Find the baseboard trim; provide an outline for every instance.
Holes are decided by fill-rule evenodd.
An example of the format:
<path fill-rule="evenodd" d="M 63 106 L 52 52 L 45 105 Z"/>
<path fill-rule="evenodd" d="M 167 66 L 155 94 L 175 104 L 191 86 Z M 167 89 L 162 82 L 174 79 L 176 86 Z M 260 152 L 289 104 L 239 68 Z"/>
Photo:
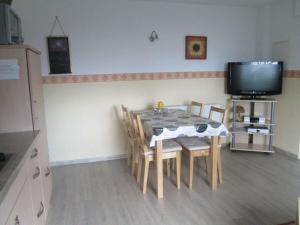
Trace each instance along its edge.
<path fill-rule="evenodd" d="M 287 157 L 299 160 L 298 155 L 292 153 L 280 148 L 273 146 L 274 149 L 276 153 L 287 156 Z"/>
<path fill-rule="evenodd" d="M 106 161 L 122 159 L 127 158 L 127 154 L 119 154 L 121 155 L 108 156 L 102 157 L 88 158 L 82 159 L 70 160 L 58 161 L 50 162 L 50 166 L 53 167 L 69 165 L 80 164 L 90 163 L 97 162 Z"/>
<path fill-rule="evenodd" d="M 127 154 L 119 154 L 121 155 L 107 156 L 103 157 L 89 158 L 72 160 L 58 161 L 50 162 L 50 166 L 52 167 L 68 165 L 81 164 L 97 162 L 115 160 L 127 158 Z M 276 153 L 278 153 L 286 156 L 291 158 L 299 160 L 298 156 L 292 153 L 277 147 L 273 147 Z M 224 143 L 223 142 L 222 147 L 228 147 L 229 145 L 230 144 Z"/>

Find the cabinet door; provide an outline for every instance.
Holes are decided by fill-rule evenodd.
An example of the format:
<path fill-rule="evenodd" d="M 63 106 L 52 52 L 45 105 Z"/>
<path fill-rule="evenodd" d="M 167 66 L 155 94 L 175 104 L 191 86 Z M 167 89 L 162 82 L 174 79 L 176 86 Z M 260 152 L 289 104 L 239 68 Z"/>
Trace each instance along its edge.
<path fill-rule="evenodd" d="M 41 132 L 38 140 L 37 145 L 41 152 L 40 157 L 41 177 L 43 185 L 44 204 L 45 208 L 45 215 L 47 216 L 50 203 L 51 196 L 52 190 L 52 172 L 49 165 L 49 161 L 47 147 L 47 140 L 45 135 Z"/>
<path fill-rule="evenodd" d="M 6 221 L 6 225 L 32 225 L 34 224 L 31 198 L 29 183 L 25 181 L 25 183 L 14 207 L 11 213 L 7 222 Z"/>
<path fill-rule="evenodd" d="M 41 225 L 45 224 L 46 219 L 45 214 L 45 210 L 43 194 L 42 177 L 42 170 L 39 161 L 40 154 L 41 150 L 38 145 L 38 136 L 31 150 L 33 154 L 31 156 L 29 168 L 29 174 L 28 178 L 30 182 L 32 198 L 33 210 L 35 225 Z"/>
<path fill-rule="evenodd" d="M 0 104 L 1 108 L 0 113 L 0 133 L 33 130 L 30 104 L 30 100 L 27 69 L 26 54 L 25 49 L 10 49 L 6 48 L 4 49 L 0 49 L 0 59 L 16 59 L 18 63 L 19 69 L 19 79 L 7 80 L 0 80 Z"/>

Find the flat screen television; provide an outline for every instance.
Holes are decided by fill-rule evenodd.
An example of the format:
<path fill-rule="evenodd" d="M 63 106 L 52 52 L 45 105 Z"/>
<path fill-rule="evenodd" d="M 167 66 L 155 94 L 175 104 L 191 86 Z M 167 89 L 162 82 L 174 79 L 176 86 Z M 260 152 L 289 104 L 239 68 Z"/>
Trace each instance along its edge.
<path fill-rule="evenodd" d="M 227 91 L 228 94 L 234 95 L 249 96 L 253 97 L 257 96 L 278 95 L 282 93 L 283 64 L 283 62 L 279 61 L 269 61 L 265 62 L 232 62 L 228 63 Z"/>

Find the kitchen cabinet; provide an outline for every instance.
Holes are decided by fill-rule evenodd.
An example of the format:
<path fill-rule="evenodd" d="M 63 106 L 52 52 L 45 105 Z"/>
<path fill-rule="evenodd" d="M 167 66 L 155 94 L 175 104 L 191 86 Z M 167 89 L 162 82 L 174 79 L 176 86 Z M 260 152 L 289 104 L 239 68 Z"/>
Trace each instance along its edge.
<path fill-rule="evenodd" d="M 5 225 L 30 225 L 34 224 L 33 217 L 33 211 L 31 206 L 29 203 L 31 202 L 30 195 L 31 197 L 29 182 L 28 183 L 27 180 L 22 188 L 21 192 L 18 197 L 17 201 Z"/>
<path fill-rule="evenodd" d="M 28 177 L 31 188 L 32 199 L 34 218 L 35 225 L 41 225 L 45 224 L 45 209 L 44 202 L 45 196 L 44 198 L 43 194 L 42 173 L 40 163 L 40 153 L 41 151 L 39 139 L 41 139 L 39 135 L 30 149 L 31 154 L 29 158 L 30 162 L 29 164 L 29 168 Z"/>
<path fill-rule="evenodd" d="M 49 207 L 49 201 L 51 190 L 51 181 L 44 179 L 46 177 L 43 172 L 42 168 L 41 152 L 43 152 L 42 138 L 43 134 L 38 132 L 32 140 L 30 146 L 24 149 L 24 153 L 17 165 L 14 161 L 11 165 L 12 168 L 14 163 L 16 168 L 11 170 L 10 176 L 15 175 L 12 184 L 8 176 L 7 182 L 11 183 L 7 192 L 4 198 L 0 198 L 0 224 L 3 225 L 13 224 L 28 225 L 45 225 L 46 223 L 47 215 Z M 51 173 L 47 173 L 48 177 L 52 174 Z M 23 135 L 18 133 L 15 135 Z M 14 141 L 12 138 L 10 142 Z M 45 189 L 45 186 L 49 188 Z M 11 133 L 12 137 L 13 133 Z"/>
<path fill-rule="evenodd" d="M 16 59 L 18 63 L 19 69 L 19 79 L 13 80 L 5 79 L 0 81 L 0 103 L 1 107 L 0 114 L 0 133 L 12 132 L 32 130 L 33 129 L 32 122 L 30 95 L 28 80 L 27 62 L 26 53 L 24 49 L 5 48 L 0 45 L 0 60 L 12 59 Z"/>
<path fill-rule="evenodd" d="M 33 209 L 33 214 L 36 215 L 43 210 L 42 216 L 34 216 L 34 225 L 45 224 L 50 202 L 52 190 L 52 177 L 51 170 L 49 166 L 49 161 L 46 124 L 45 116 L 41 68 L 40 52 L 29 46 L 23 45 L 0 45 L 0 60 L 17 60 L 19 72 L 19 79 L 0 79 L 0 103 L 1 107 L 0 114 L 0 133 L 27 131 L 38 131 L 39 133 L 30 149 L 31 153 L 35 157 L 31 159 L 28 169 L 28 184 L 34 194 L 32 197 Z"/>

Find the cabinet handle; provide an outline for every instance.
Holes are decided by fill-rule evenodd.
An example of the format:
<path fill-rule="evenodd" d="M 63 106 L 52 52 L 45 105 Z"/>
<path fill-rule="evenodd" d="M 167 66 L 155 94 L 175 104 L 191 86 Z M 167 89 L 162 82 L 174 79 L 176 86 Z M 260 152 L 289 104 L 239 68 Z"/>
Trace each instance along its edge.
<path fill-rule="evenodd" d="M 38 156 L 38 150 L 36 147 L 33 151 L 32 156 L 31 154 L 31 159 L 32 159 Z"/>
<path fill-rule="evenodd" d="M 47 172 L 46 170 L 45 176 L 48 177 L 51 173 L 51 171 L 49 167 L 47 167 Z"/>
<path fill-rule="evenodd" d="M 17 215 L 15 218 L 15 225 L 20 225 L 19 217 Z"/>
<path fill-rule="evenodd" d="M 38 167 L 36 167 L 36 172 L 33 176 L 33 179 L 36 179 L 40 174 L 40 168 Z"/>
<path fill-rule="evenodd" d="M 44 212 L 44 206 L 42 202 L 40 202 L 40 208 L 37 214 L 37 218 L 39 218 Z"/>

